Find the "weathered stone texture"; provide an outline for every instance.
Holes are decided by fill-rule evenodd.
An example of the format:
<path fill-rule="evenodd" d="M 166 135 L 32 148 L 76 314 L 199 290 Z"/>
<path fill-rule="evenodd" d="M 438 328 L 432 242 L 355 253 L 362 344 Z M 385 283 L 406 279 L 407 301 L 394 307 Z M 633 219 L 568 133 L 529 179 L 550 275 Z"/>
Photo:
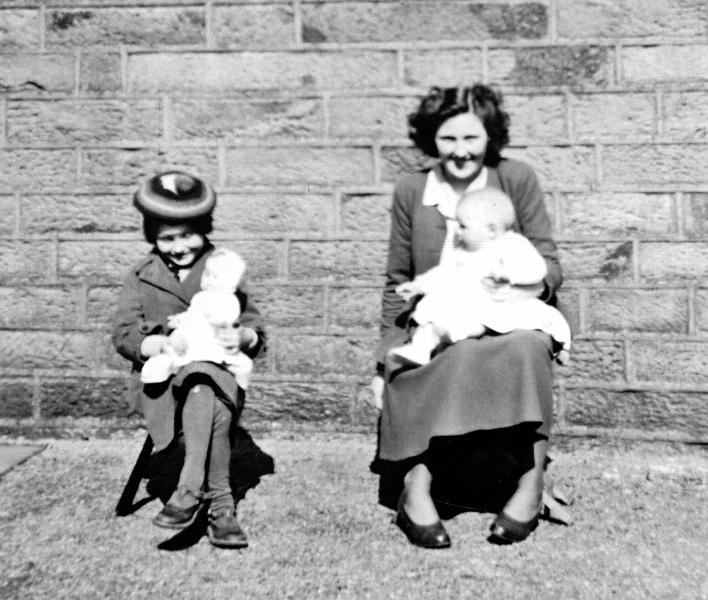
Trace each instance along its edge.
<path fill-rule="evenodd" d="M 708 345 L 707 341 L 642 340 L 632 341 L 631 347 L 636 377 L 638 381 L 649 382 L 671 382 L 686 385 L 694 384 L 703 385 L 708 384 Z"/>
<path fill-rule="evenodd" d="M 696 325 L 699 331 L 703 334 L 708 334 L 708 289 L 699 289 L 696 294 Z"/>
<path fill-rule="evenodd" d="M 70 149 L 21 149 L 19 150 L 6 150 L 0 151 L 0 190 L 17 190 L 22 191 L 49 188 L 69 188 L 75 184 L 75 152 Z"/>
<path fill-rule="evenodd" d="M 299 334 L 297 335 L 279 336 L 276 344 L 271 349 L 274 355 L 277 373 L 295 375 L 307 375 L 319 377 L 329 375 L 364 375 L 370 373 L 372 366 L 372 355 L 376 337 L 347 337 L 316 335 Z"/>
<path fill-rule="evenodd" d="M 621 0 L 607 3 L 603 0 L 564 0 L 558 3 L 558 33 L 561 38 L 624 37 L 675 36 L 684 39 L 691 37 L 703 37 L 708 23 L 708 16 L 705 10 L 705 3 L 701 0 L 664 0 L 660 2 L 647 2 L 643 0 Z"/>
<path fill-rule="evenodd" d="M 386 51 L 352 51 L 345 52 L 304 52 L 288 54 L 284 52 L 172 54 L 138 54 L 129 56 L 128 69 L 128 92 L 176 91 L 183 93 L 190 91 L 209 92 L 222 94 L 229 90 L 284 88 L 292 89 L 371 88 L 391 86 L 397 84 L 397 73 L 395 53 Z"/>
<path fill-rule="evenodd" d="M 504 98 L 504 107 L 509 113 L 511 120 L 511 132 L 512 143 L 517 140 L 532 141 L 556 141 L 568 139 L 568 132 L 565 99 L 558 95 L 541 95 L 525 96 L 508 94 Z"/>
<path fill-rule="evenodd" d="M 83 151 L 81 181 L 85 185 L 103 188 L 107 186 L 135 186 L 137 182 L 156 173 L 169 169 L 182 170 L 197 174 L 211 182 L 219 181 L 217 150 L 213 148 L 172 148 L 167 149 L 135 149 L 131 148 L 89 149 Z"/>
<path fill-rule="evenodd" d="M 708 58 L 702 45 L 665 45 L 658 45 L 627 47 L 622 48 L 622 69 L 623 79 L 628 82 L 669 81 L 682 81 L 704 79 L 708 77 Z"/>
<path fill-rule="evenodd" d="M 29 242 L 0 240 L 0 261 L 3 266 L 0 276 L 0 281 L 14 283 L 19 282 L 36 283 L 38 279 L 42 282 L 54 279 L 56 275 L 55 268 L 56 257 L 55 246 L 52 242 L 34 241 Z"/>
<path fill-rule="evenodd" d="M 691 144 L 689 152 L 684 144 L 639 144 L 637 145 L 608 145 L 603 148 L 601 158 L 602 164 L 603 182 L 607 184 L 662 185 L 673 183 L 688 183 L 707 182 L 708 178 L 704 166 L 708 161 L 708 144 Z"/>
<path fill-rule="evenodd" d="M 324 128 L 324 118 L 321 100 L 309 98 L 263 101 L 249 101 L 224 98 L 183 100 L 176 98 L 172 104 L 174 137 L 178 139 L 187 139 L 191 138 L 237 140 L 244 137 L 260 138 L 265 137 L 306 137 L 322 135 Z"/>
<path fill-rule="evenodd" d="M 55 194 L 39 196 L 31 195 L 21 197 L 21 232 L 28 234 L 46 234 L 56 232 L 84 233 L 88 234 L 105 233 L 139 232 L 141 225 L 140 217 L 133 206 L 131 195 L 84 195 Z"/>
<path fill-rule="evenodd" d="M 162 120 L 159 100 L 118 101 L 114 100 L 68 101 L 12 101 L 8 103 L 7 116 L 7 138 L 10 144 L 58 143 L 69 144 L 73 142 L 104 142 L 118 140 L 153 140 L 162 136 Z"/>
<path fill-rule="evenodd" d="M 82 52 L 80 58 L 80 80 L 79 85 L 81 92 L 89 94 L 111 94 L 121 92 L 123 87 L 123 83 L 121 67 L 121 57 L 119 53 L 109 52 Z"/>
<path fill-rule="evenodd" d="M 336 184 L 369 184 L 374 182 L 372 152 L 365 148 L 315 147 L 293 147 L 237 147 L 226 149 L 226 185 L 261 184 L 277 185 L 282 184 L 298 185 L 309 184 L 331 185 Z"/>
<path fill-rule="evenodd" d="M 514 148 L 504 152 L 505 156 L 520 159 L 532 166 L 543 189 L 547 190 L 559 188 L 564 189 L 588 189 L 592 187 L 596 179 L 594 150 L 588 146 L 529 146 L 525 148 Z"/>
<path fill-rule="evenodd" d="M 404 75 L 405 83 L 412 86 L 429 87 L 435 85 L 444 87 L 458 85 L 462 82 L 468 82 L 481 81 L 483 74 L 483 56 L 480 50 L 467 48 L 462 50 L 447 49 L 439 50 L 407 50 L 403 51 L 404 61 Z"/>
<path fill-rule="evenodd" d="M 284 2 L 280 4 L 266 5 L 215 6 L 213 10 L 214 18 L 213 30 L 216 43 L 219 47 L 229 47 L 252 48 L 293 46 L 296 41 L 293 4 Z"/>
<path fill-rule="evenodd" d="M 688 333 L 688 297 L 685 290 L 616 289 L 612 290 L 589 290 L 587 319 L 589 329 L 593 331 L 615 331 L 626 330 L 650 333 L 654 332 L 684 334 Z"/>
<path fill-rule="evenodd" d="M 650 435 L 661 437 L 662 433 L 676 433 L 698 438 L 704 439 L 708 426 L 708 404 L 705 400 L 705 394 L 693 393 L 677 393 L 629 391 L 621 392 L 590 388 L 590 389 L 577 388 L 567 391 L 566 398 L 565 420 L 567 424 L 614 429 L 635 429 Z"/>
<path fill-rule="evenodd" d="M 708 93 L 704 91 L 685 91 L 678 93 L 665 93 L 662 98 L 663 104 L 663 134 L 670 138 L 691 141 L 708 141 Z"/>
<path fill-rule="evenodd" d="M 407 131 L 406 116 L 416 108 L 418 103 L 415 99 L 406 99 L 398 97 L 371 97 L 346 96 L 332 98 L 329 103 L 329 133 L 334 136 L 363 137 L 386 137 L 391 139 L 404 138 Z"/>
<path fill-rule="evenodd" d="M 100 343 L 97 337 L 91 334 L 70 332 L 12 331 L 4 331 L 0 356 L 0 367 L 18 370 L 29 370 L 37 368 L 48 369 L 91 369 L 98 367 L 96 349 Z"/>
<path fill-rule="evenodd" d="M 59 274 L 63 277 L 79 278 L 91 282 L 103 282 L 122 283 L 128 269 L 147 253 L 149 248 L 146 242 L 130 241 L 125 242 L 95 241 L 78 242 L 72 241 L 60 242 L 59 249 Z"/>
<path fill-rule="evenodd" d="M 620 243 L 594 244 L 575 243 L 559 245 L 561 263 L 563 267 L 566 278 L 570 280 L 583 280 L 606 281 L 625 284 L 632 281 L 634 253 L 632 242 L 622 242 Z"/>
<path fill-rule="evenodd" d="M 611 83 L 613 76 L 613 50 L 602 46 L 573 46 L 526 47 L 515 49 L 490 49 L 489 54 L 489 72 L 493 74 L 493 82 L 519 86 L 596 85 L 601 86 Z"/>
<path fill-rule="evenodd" d="M 305 233 L 331 234 L 335 228 L 335 203 L 333 197 L 312 194 L 274 193 L 263 193 L 237 194 L 225 193 L 219 195 L 218 205 L 214 215 L 215 231 L 220 234 L 233 236 L 240 233 L 257 234 L 285 234 L 289 236 Z M 234 168 L 238 169 L 240 165 L 236 164 Z"/>
<path fill-rule="evenodd" d="M 35 49 L 39 49 L 40 37 L 40 12 L 36 9 L 26 9 L 13 8 L 0 10 L 0 50 L 4 52 L 16 50 Z"/>
<path fill-rule="evenodd" d="M 303 40 L 313 42 L 387 42 L 391 40 L 418 41 L 508 39 L 537 39 L 546 36 L 548 25 L 548 7 L 540 3 L 532 2 L 517 4 L 472 4 L 468 2 L 449 2 L 430 1 L 426 2 L 397 2 L 393 3 L 371 2 L 320 3 L 303 5 Z"/>
<path fill-rule="evenodd" d="M 129 411 L 128 396 L 126 389 L 126 380 L 121 378 L 109 379 L 81 378 L 47 380 L 41 385 L 40 394 L 40 413 L 43 418 L 64 417 L 126 417 Z"/>
<path fill-rule="evenodd" d="M 382 242 L 361 242 L 339 241 L 324 242 L 318 241 L 300 241 L 291 243 L 290 252 L 289 271 L 292 278 L 330 278 L 340 280 L 362 279 L 367 280 L 380 280 L 384 273 L 386 254 L 386 244 Z"/>
<path fill-rule="evenodd" d="M 341 223 L 342 231 L 346 233 L 357 233 L 388 238 L 390 223 L 390 209 L 392 200 L 390 195 L 368 194 L 347 194 L 342 197 L 341 204 Z"/>
<path fill-rule="evenodd" d="M 581 329 L 580 302 L 580 293 L 578 289 L 567 286 L 563 286 L 559 291 L 557 295 L 558 299 L 558 303 L 557 307 L 566 319 L 571 330 L 571 335 L 577 335 Z"/>
<path fill-rule="evenodd" d="M 6 196 L 0 195 L 0 235 L 9 235 L 15 232 L 18 224 L 17 211 L 18 202 L 15 196 L 9 195 Z"/>
<path fill-rule="evenodd" d="M 260 285 L 252 287 L 251 292 L 253 299 L 269 327 L 304 328 L 320 328 L 324 326 L 324 291 L 322 286 L 290 285 Z"/>
<path fill-rule="evenodd" d="M 575 138 L 594 140 L 613 139 L 625 139 L 631 142 L 636 142 L 642 139 L 648 142 L 656 130 L 655 107 L 655 101 L 652 94 L 637 94 L 623 93 L 621 94 L 590 94 L 574 96 L 571 103 L 572 111 L 572 128 Z"/>
<path fill-rule="evenodd" d="M 246 276 L 247 281 L 256 281 L 265 279 L 281 277 L 283 273 L 283 266 L 285 262 L 285 248 L 282 243 L 263 240 L 252 240 L 247 242 L 218 242 L 219 246 L 229 248 L 241 255 L 248 265 Z"/>
<path fill-rule="evenodd" d="M 88 290 L 87 305 L 86 304 L 87 322 L 88 326 L 98 326 L 106 328 L 113 326 L 113 315 L 118 305 L 118 300 L 121 289 L 117 286 L 109 287 L 93 287 Z"/>
<path fill-rule="evenodd" d="M 20 92 L 24 95 L 47 93 L 71 93 L 74 87 L 74 57 L 69 54 L 1 54 L 0 59 L 0 91 L 13 92 Z"/>
<path fill-rule="evenodd" d="M 593 192 L 584 194 L 569 194 L 565 196 L 563 216 L 563 234 L 575 238 L 613 238 L 630 235 L 653 236 L 677 233 L 676 210 L 673 196 L 668 194 L 617 193 Z"/>
<path fill-rule="evenodd" d="M 33 416 L 33 407 L 34 385 L 33 381 L 29 379 L 5 379 L 0 387 L 0 418 L 28 418 Z"/>
<path fill-rule="evenodd" d="M 331 328 L 340 329 L 360 329 L 364 328 L 378 331 L 381 309 L 382 287 L 376 287 L 366 288 L 362 287 L 330 287 L 329 292 L 329 324 Z"/>
<path fill-rule="evenodd" d="M 680 282 L 687 283 L 691 281 L 706 282 L 706 266 L 708 262 L 708 242 L 694 242 L 692 243 L 641 243 L 639 253 L 640 275 L 642 280 L 653 282 Z"/>
<path fill-rule="evenodd" d="M 557 376 L 568 381 L 588 381 L 597 382 L 620 383 L 626 380 L 625 368 L 624 343 L 618 340 L 593 340 L 577 339 L 573 342 L 570 362 L 565 366 L 556 370 Z"/>
<path fill-rule="evenodd" d="M 708 193 L 693 193 L 688 195 L 684 200 L 685 212 L 685 230 L 690 237 L 700 237 L 708 234 Z"/>
<path fill-rule="evenodd" d="M 62 286 L 40 287 L 34 286 L 28 287 L 0 287 L 0 327 L 10 329 L 30 329 L 35 328 L 58 329 L 66 327 L 83 327 L 85 319 L 82 308 L 81 289 Z"/>
<path fill-rule="evenodd" d="M 395 183 L 402 175 L 420 170 L 431 164 L 435 161 L 416 148 L 412 147 L 381 147 L 381 181 L 389 183 Z"/>
<path fill-rule="evenodd" d="M 102 46 L 133 45 L 146 46 L 169 45 L 200 45 L 205 43 L 206 28 L 204 11 L 194 7 L 155 8 L 151 7 L 139 8 L 95 8 L 89 8 L 78 10 L 49 10 L 46 14 L 46 42 L 48 46 L 61 46 L 76 47 L 97 45 Z"/>

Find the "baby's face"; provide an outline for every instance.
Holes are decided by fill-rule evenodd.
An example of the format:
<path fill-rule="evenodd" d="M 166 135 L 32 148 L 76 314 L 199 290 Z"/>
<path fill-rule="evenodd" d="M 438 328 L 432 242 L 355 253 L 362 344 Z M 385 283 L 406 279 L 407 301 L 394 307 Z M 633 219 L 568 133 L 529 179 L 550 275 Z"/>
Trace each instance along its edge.
<path fill-rule="evenodd" d="M 455 236 L 455 245 L 460 248 L 470 251 L 476 251 L 488 246 L 505 233 L 508 228 L 496 215 L 482 211 L 473 213 L 469 212 L 462 212 L 457 214 L 458 227 Z"/>

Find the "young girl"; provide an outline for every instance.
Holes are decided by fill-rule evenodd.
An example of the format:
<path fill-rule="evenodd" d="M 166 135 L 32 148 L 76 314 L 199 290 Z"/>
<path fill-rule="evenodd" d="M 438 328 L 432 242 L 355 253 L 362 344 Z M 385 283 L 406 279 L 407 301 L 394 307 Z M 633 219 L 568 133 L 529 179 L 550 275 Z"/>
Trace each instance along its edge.
<path fill-rule="evenodd" d="M 239 388 L 233 375 L 224 367 L 212 362 L 194 361 L 182 367 L 175 376 L 162 383 L 141 384 L 140 372 L 146 360 L 169 348 L 169 316 L 184 312 L 199 289 L 206 259 L 214 250 L 206 235 L 212 231 L 212 214 L 216 201 L 215 193 L 204 181 L 182 172 L 166 172 L 146 180 L 134 194 L 134 204 L 143 216 L 143 229 L 146 240 L 153 245 L 152 251 L 129 271 L 120 296 L 112 336 L 113 343 L 119 353 L 132 362 L 131 397 L 137 409 L 143 414 L 156 451 L 163 450 L 180 436 L 184 438 L 185 458 L 177 488 L 154 520 L 155 525 L 181 530 L 193 521 L 202 502 L 209 500 L 208 536 L 211 543 L 219 547 L 243 547 L 247 545 L 246 537 L 239 525 L 229 483 L 230 431 L 237 421 L 244 401 L 244 391 Z M 235 294 L 242 308 L 238 326 L 219 332 L 219 338 L 226 351 L 234 353 L 243 352 L 253 359 L 263 347 L 265 336 L 260 315 L 241 284 Z"/>

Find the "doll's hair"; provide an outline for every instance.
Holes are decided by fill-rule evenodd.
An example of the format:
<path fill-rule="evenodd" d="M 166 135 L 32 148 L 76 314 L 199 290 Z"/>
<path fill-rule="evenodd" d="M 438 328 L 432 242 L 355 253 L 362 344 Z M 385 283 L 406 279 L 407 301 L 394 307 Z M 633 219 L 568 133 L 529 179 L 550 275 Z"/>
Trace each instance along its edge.
<path fill-rule="evenodd" d="M 495 188 L 488 187 L 480 190 L 471 191 L 464 194 L 458 203 L 456 211 L 456 215 L 470 215 L 474 218 L 478 215 L 482 214 L 488 217 L 490 216 L 507 229 L 511 228 L 516 219 L 515 209 L 509 196 L 500 190 Z"/>
<path fill-rule="evenodd" d="M 502 93 L 480 83 L 467 87 L 460 86 L 447 88 L 433 87 L 421 101 L 417 111 L 408 115 L 409 137 L 419 149 L 427 155 L 433 157 L 439 156 L 435 141 L 435 135 L 442 124 L 450 118 L 466 112 L 472 112 L 480 119 L 489 137 L 484 162 L 490 166 L 496 166 L 501 159 L 501 150 L 508 144 L 510 119 L 508 113 L 502 109 Z"/>
<path fill-rule="evenodd" d="M 143 233 L 147 242 L 153 245 L 156 243 L 158 233 L 162 226 L 186 225 L 193 231 L 198 234 L 205 236 L 213 231 L 213 222 L 211 213 L 197 218 L 174 222 L 146 215 L 143 218 Z"/>

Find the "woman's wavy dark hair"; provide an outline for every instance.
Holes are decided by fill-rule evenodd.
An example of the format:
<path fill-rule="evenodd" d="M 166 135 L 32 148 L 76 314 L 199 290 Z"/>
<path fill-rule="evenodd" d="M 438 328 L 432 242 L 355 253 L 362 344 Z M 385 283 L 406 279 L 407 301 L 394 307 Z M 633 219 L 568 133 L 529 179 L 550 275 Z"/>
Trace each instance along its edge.
<path fill-rule="evenodd" d="M 435 134 L 444 121 L 459 114 L 472 111 L 482 122 L 489 137 L 484 163 L 490 166 L 496 166 L 501 159 L 501 150 L 509 143 L 509 127 L 510 121 L 508 113 L 502 109 L 502 94 L 483 84 L 476 84 L 470 87 L 431 88 L 429 92 L 421 101 L 417 111 L 408 115 L 409 137 L 422 152 L 431 157 L 439 157 L 435 142 Z"/>
<path fill-rule="evenodd" d="M 202 235 L 206 235 L 212 232 L 213 228 L 213 222 L 212 215 L 208 214 L 197 218 L 175 222 L 144 216 L 143 221 L 143 233 L 146 240 L 149 244 L 155 244 L 160 227 L 164 225 L 187 225 L 195 232 Z"/>

